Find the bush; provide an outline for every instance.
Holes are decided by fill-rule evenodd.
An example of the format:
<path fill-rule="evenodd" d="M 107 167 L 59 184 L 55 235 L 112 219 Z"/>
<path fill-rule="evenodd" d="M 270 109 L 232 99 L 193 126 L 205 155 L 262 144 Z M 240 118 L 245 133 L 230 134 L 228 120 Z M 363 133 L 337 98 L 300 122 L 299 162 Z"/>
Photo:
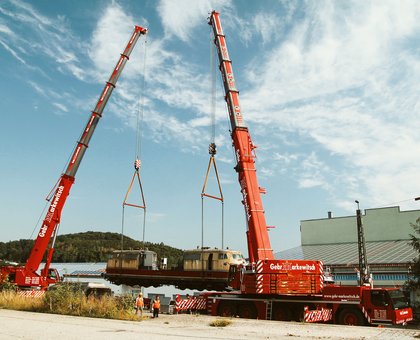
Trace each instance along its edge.
<path fill-rule="evenodd" d="M 0 291 L 16 291 L 16 287 L 13 283 L 9 282 L 9 280 L 7 277 L 6 280 L 3 281 L 1 285 L 0 283 Z"/>
<path fill-rule="evenodd" d="M 84 294 L 80 284 L 76 283 L 68 284 L 63 283 L 54 285 L 51 289 L 47 291 L 44 297 L 44 301 L 47 306 L 49 306 L 49 311 L 58 314 L 63 314 L 80 315 L 80 309 L 84 296 Z"/>
<path fill-rule="evenodd" d="M 231 324 L 232 322 L 230 320 L 226 319 L 216 319 L 216 320 L 211 322 L 209 325 L 212 327 L 225 327 Z"/>

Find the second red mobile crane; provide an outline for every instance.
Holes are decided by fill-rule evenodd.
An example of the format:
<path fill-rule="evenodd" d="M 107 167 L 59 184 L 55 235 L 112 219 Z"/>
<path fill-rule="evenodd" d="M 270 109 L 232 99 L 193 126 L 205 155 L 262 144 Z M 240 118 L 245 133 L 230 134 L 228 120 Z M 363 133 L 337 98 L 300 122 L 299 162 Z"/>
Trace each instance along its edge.
<path fill-rule="evenodd" d="M 231 266 L 230 285 L 237 292 L 203 294 L 203 298 L 207 301 L 206 308 L 212 315 L 234 316 L 267 319 L 304 321 L 311 322 L 322 321 L 356 325 L 384 323 L 402 324 L 412 320 L 412 311 L 402 292 L 397 289 L 373 288 L 369 285 L 360 285 L 347 287 L 329 284 L 324 286 L 323 277 L 323 265 L 321 261 L 285 260 L 275 260 L 270 243 L 260 194 L 264 191 L 258 185 L 254 162 L 255 156 L 254 152 L 255 148 L 242 116 L 239 100 L 239 94 L 236 85 L 225 39 L 218 12 L 214 11 L 210 14 L 209 23 L 212 27 L 219 58 L 219 66 L 223 81 L 227 106 L 232 130 L 231 134 L 237 162 L 235 169 L 237 173 L 241 189 L 247 222 L 247 238 L 250 264 L 246 266 Z"/>
<path fill-rule="evenodd" d="M 44 290 L 51 284 L 58 282 L 60 279 L 58 272 L 50 267 L 54 250 L 54 244 L 61 218 L 61 212 L 74 182 L 76 173 L 79 167 L 94 131 L 102 115 L 102 113 L 109 99 L 121 73 L 140 35 L 145 34 L 148 30 L 136 25 L 134 31 L 125 49 L 121 55 L 109 79 L 106 84 L 92 113 L 84 129 L 65 171 L 61 176 L 57 184 L 53 190 L 54 192 L 48 210 L 29 256 L 24 266 L 7 265 L 0 267 L 0 283 L 7 280 L 22 289 L 28 289 L 35 288 Z M 38 273 L 38 269 L 47 251 L 47 255 L 44 268 Z"/>

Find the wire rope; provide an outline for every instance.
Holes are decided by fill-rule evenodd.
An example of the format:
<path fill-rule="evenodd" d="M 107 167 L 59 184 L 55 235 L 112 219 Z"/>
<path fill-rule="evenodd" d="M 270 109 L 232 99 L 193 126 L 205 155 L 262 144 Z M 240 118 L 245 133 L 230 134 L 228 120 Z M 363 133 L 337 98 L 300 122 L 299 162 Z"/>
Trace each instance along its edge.
<path fill-rule="evenodd" d="M 222 205 L 221 208 L 221 222 L 222 226 L 221 237 L 222 240 L 221 249 L 224 249 L 224 205 L 223 194 L 221 189 L 221 185 L 217 169 L 215 157 L 216 153 L 216 146 L 215 142 L 216 134 L 216 86 L 217 82 L 216 77 L 216 61 L 215 54 L 216 50 L 213 37 L 210 30 L 210 74 L 211 72 L 210 81 L 211 94 L 210 97 L 210 119 L 211 131 L 209 149 L 210 158 L 207 171 L 206 176 L 201 195 L 202 202 L 201 203 L 201 248 L 204 249 L 204 225 L 205 216 L 204 196 L 215 199 L 220 200 Z M 213 165 L 219 189 L 220 197 L 209 195 L 205 193 L 209 172 L 211 169 L 211 165 Z M 204 262 L 202 262 L 202 269 L 204 269 Z M 204 258 L 202 253 L 202 259 Z"/>
<path fill-rule="evenodd" d="M 146 82 L 146 72 L 147 50 L 147 33 L 144 41 L 144 56 L 143 60 L 142 81 L 139 98 L 137 102 L 136 127 L 136 137 L 134 155 L 135 160 L 134 164 L 135 170 L 133 177 L 123 203 L 122 216 L 121 239 L 121 250 L 123 250 L 124 241 L 125 205 L 130 205 L 139 208 L 143 208 L 143 220 L 142 243 L 143 249 L 145 245 L 146 214 L 146 205 L 144 201 L 144 197 L 143 190 L 140 177 L 140 173 L 142 144 L 143 133 L 144 117 L 145 96 Z M 125 203 L 131 190 L 132 186 L 134 180 L 136 175 L 138 179 L 141 192 L 141 196 L 143 201 L 143 206 Z"/>

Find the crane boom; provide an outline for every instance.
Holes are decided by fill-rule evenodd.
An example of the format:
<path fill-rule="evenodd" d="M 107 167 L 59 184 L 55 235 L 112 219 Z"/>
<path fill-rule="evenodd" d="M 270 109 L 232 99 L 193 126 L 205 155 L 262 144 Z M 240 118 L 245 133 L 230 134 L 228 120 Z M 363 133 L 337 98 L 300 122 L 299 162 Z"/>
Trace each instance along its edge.
<path fill-rule="evenodd" d="M 225 98 L 228 109 L 232 131 L 231 132 L 237 163 L 235 167 L 239 180 L 247 222 L 247 233 L 249 258 L 251 262 L 262 260 L 274 260 L 273 250 L 270 243 L 261 195 L 262 190 L 258 184 L 255 165 L 255 148 L 248 130 L 245 124 L 241 111 L 239 99 L 239 92 L 236 87 L 232 66 L 218 12 L 213 11 L 210 16 L 209 23 L 212 27 L 219 58 L 219 67 L 222 74 L 222 78 L 225 92 Z"/>
<path fill-rule="evenodd" d="M 49 267 L 53 253 L 53 245 L 49 248 L 46 264 L 40 276 L 36 273 L 47 249 L 52 236 L 56 233 L 61 217 L 61 212 L 74 182 L 75 176 L 97 125 L 102 115 L 102 113 L 109 99 L 121 73 L 138 39 L 141 34 L 146 34 L 147 29 L 135 25 L 134 31 L 125 49 L 121 55 L 109 79 L 106 83 L 97 103 L 86 125 L 76 146 L 65 171 L 61 176 L 50 204 L 48 210 L 27 261 L 23 270 L 16 270 L 16 283 L 20 286 L 31 286 L 36 285 L 44 287 L 47 285 L 47 276 Z"/>
<path fill-rule="evenodd" d="M 231 266 L 232 273 L 230 282 L 232 289 L 240 289 L 242 294 L 300 294 L 317 293 L 322 289 L 323 281 L 323 266 L 321 261 L 303 260 L 276 260 L 271 246 L 260 193 L 265 193 L 265 189 L 259 188 L 255 165 L 255 146 L 252 141 L 251 137 L 242 115 L 239 99 L 239 92 L 236 87 L 232 66 L 218 12 L 214 11 L 210 15 L 209 24 L 212 28 L 214 36 L 214 42 L 218 51 L 219 67 L 222 77 L 225 93 L 225 99 L 228 109 L 231 127 L 231 136 L 237 163 L 235 167 L 240 185 L 247 224 L 247 242 L 250 265 L 243 267 L 237 267 Z"/>

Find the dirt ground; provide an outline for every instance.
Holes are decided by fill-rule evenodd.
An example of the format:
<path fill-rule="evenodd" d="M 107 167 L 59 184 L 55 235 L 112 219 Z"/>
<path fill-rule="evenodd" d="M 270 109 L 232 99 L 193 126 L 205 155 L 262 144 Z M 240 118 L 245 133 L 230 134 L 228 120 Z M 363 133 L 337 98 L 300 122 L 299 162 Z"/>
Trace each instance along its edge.
<path fill-rule="evenodd" d="M 361 327 L 270 321 L 239 319 L 227 319 L 232 322 L 226 327 L 212 327 L 208 324 L 220 318 L 200 315 L 169 315 L 163 314 L 155 319 L 150 318 L 149 313 L 145 313 L 145 318 L 141 321 L 122 321 L 26 312 L 0 309 L 0 339 L 83 339 L 101 340 L 116 339 L 145 339 L 149 340 L 160 339 L 221 339 L 225 340 L 236 339 L 361 339 L 407 339 L 420 338 L 420 330 L 403 328 L 393 328 Z"/>

